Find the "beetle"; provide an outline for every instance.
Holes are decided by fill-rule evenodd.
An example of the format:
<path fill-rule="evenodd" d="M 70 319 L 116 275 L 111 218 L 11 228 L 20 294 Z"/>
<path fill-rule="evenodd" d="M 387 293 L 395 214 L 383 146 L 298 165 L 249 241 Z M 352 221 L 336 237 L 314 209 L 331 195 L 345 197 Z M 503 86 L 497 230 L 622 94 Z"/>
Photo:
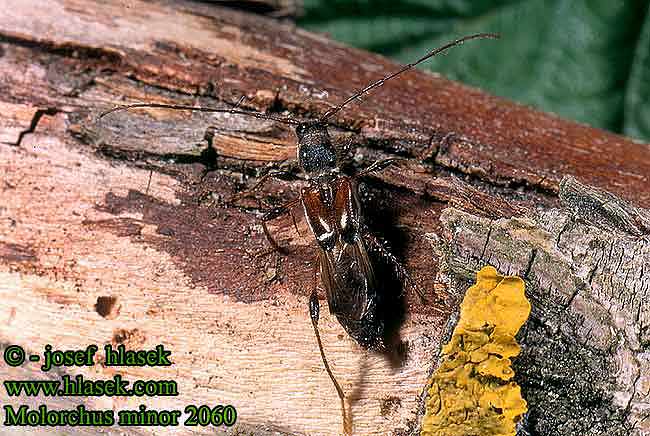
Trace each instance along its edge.
<path fill-rule="evenodd" d="M 293 206 L 300 203 L 317 247 L 315 268 L 320 274 L 321 282 L 326 294 L 329 309 L 350 336 L 364 348 L 380 348 L 385 326 L 376 309 L 383 297 L 377 284 L 374 267 L 368 252 L 371 248 L 393 265 L 398 275 L 408 281 L 417 290 L 404 267 L 376 236 L 370 233 L 364 222 L 364 216 L 358 193 L 357 178 L 384 169 L 399 159 L 393 158 L 377 161 L 353 177 L 343 174 L 336 147 L 333 143 L 328 130 L 328 120 L 350 103 L 430 58 L 450 48 L 472 39 L 499 38 L 495 33 L 480 33 L 459 38 L 433 50 L 417 60 L 359 90 L 316 120 L 303 120 L 238 109 L 239 103 L 231 109 L 221 109 L 197 106 L 150 103 L 140 103 L 118 106 L 101 114 L 101 118 L 115 111 L 142 108 L 163 108 L 207 112 L 216 112 L 238 114 L 282 123 L 294 126 L 297 139 L 297 161 L 309 184 L 302 189 L 299 199 L 267 211 L 262 218 L 262 227 L 266 237 L 273 250 L 281 250 L 268 228 L 267 222 L 288 213 Z M 328 364 L 318 329 L 320 307 L 315 279 L 309 298 L 309 312 L 322 361 L 341 401 L 344 433 L 350 434 L 353 426 L 345 403 L 346 396 Z M 267 174 L 245 193 L 254 190 L 267 180 L 271 174 Z"/>

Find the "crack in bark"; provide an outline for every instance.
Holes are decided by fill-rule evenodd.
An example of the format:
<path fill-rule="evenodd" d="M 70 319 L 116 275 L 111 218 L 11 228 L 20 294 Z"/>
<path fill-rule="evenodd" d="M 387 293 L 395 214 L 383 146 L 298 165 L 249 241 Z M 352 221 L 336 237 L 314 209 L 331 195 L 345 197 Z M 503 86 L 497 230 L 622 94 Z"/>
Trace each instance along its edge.
<path fill-rule="evenodd" d="M 565 310 L 569 310 L 569 309 L 571 306 L 573 301 L 577 295 L 580 289 L 577 285 L 575 289 L 572 293 L 564 307 Z"/>
<path fill-rule="evenodd" d="M 485 260 L 484 257 L 486 252 L 487 246 L 489 242 L 491 236 L 492 230 L 492 226 L 490 225 L 489 229 L 488 227 L 488 232 L 486 238 L 479 260 Z"/>
<path fill-rule="evenodd" d="M 537 255 L 537 249 L 533 249 L 530 256 L 526 269 L 522 277 L 529 278 L 533 263 Z"/>
<path fill-rule="evenodd" d="M 600 262 L 601 258 L 599 258 L 599 259 L 589 273 L 588 278 L 588 283 L 591 288 L 593 285 L 593 280 L 600 265 Z"/>
<path fill-rule="evenodd" d="M 636 394 L 638 381 L 641 379 L 641 374 L 640 365 L 637 359 L 635 358 L 637 365 L 637 373 L 635 378 L 632 384 L 632 389 L 633 389 L 632 393 L 629 398 L 622 417 L 621 418 L 621 422 L 624 422 L 630 415 L 633 401 Z M 632 422 L 631 429 L 634 429 L 636 423 Z"/>
<path fill-rule="evenodd" d="M 571 226 L 574 224 L 573 217 L 569 216 L 558 233 L 558 234 L 555 240 L 555 244 L 556 248 L 560 249 L 560 241 L 562 236 L 565 232 L 569 230 L 569 226 Z"/>
<path fill-rule="evenodd" d="M 69 43 L 56 44 L 45 39 L 41 39 L 35 40 L 22 37 L 14 34 L 6 33 L 0 33 L 0 42 L 11 44 L 41 52 L 54 54 L 72 58 L 105 59 L 110 62 L 120 64 L 122 61 L 122 57 L 119 52 L 104 48 L 92 47 L 84 45 Z"/>

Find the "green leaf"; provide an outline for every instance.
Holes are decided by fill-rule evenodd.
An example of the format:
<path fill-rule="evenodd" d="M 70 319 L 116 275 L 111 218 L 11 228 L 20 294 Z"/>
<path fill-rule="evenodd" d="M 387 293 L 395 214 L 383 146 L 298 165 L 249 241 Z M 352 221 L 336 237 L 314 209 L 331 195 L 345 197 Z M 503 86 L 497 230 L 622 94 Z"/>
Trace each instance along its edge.
<path fill-rule="evenodd" d="M 647 1 L 573 0 L 472 1 L 468 0 L 352 1 L 305 0 L 305 14 L 298 24 L 311 30 L 327 33 L 334 38 L 358 47 L 384 54 L 404 63 L 414 60 L 432 48 L 465 34 L 481 32 L 499 32 L 501 40 L 472 41 L 426 63 L 423 67 L 510 99 L 584 123 L 650 140 L 650 18 Z"/>
<path fill-rule="evenodd" d="M 645 23 L 636 48 L 634 63 L 631 72 L 626 92 L 624 126 L 624 133 L 630 136 L 650 140 L 650 19 L 647 19 Z"/>

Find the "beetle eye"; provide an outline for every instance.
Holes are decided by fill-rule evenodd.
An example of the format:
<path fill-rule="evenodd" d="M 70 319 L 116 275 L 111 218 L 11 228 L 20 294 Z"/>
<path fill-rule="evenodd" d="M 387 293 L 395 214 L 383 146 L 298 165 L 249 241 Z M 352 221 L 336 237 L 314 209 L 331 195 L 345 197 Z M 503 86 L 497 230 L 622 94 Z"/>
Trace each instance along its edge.
<path fill-rule="evenodd" d="M 307 125 L 303 124 L 299 124 L 296 128 L 296 135 L 297 135 L 299 139 L 303 137 L 307 129 Z"/>

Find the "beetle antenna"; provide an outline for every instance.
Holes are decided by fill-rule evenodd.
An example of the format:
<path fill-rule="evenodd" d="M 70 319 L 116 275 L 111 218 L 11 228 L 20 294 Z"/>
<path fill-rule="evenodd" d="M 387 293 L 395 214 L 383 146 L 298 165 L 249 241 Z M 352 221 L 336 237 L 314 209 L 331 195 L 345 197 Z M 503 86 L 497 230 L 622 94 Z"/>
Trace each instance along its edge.
<path fill-rule="evenodd" d="M 453 47 L 461 44 L 468 40 L 475 39 L 498 39 L 500 34 L 490 33 L 480 33 L 478 34 L 468 35 L 448 43 L 431 51 L 416 61 L 407 65 L 406 65 L 399 70 L 382 78 L 370 84 L 354 94 L 337 106 L 328 110 L 319 120 L 319 123 L 324 123 L 331 117 L 342 109 L 351 102 L 359 98 L 373 89 L 383 85 L 386 82 L 411 69 L 430 58 Z"/>
<path fill-rule="evenodd" d="M 216 113 L 229 113 L 241 115 L 245 115 L 260 119 L 270 120 L 290 125 L 299 125 L 300 121 L 290 118 L 282 117 L 250 111 L 243 110 L 234 108 L 230 109 L 219 109 L 207 107 L 186 105 L 177 105 L 157 103 L 134 103 L 136 104 L 123 105 L 117 106 L 100 114 L 98 120 L 110 114 L 115 112 L 141 108 L 164 108 L 178 110 L 183 110 Z M 236 107 L 242 102 L 240 101 Z"/>

